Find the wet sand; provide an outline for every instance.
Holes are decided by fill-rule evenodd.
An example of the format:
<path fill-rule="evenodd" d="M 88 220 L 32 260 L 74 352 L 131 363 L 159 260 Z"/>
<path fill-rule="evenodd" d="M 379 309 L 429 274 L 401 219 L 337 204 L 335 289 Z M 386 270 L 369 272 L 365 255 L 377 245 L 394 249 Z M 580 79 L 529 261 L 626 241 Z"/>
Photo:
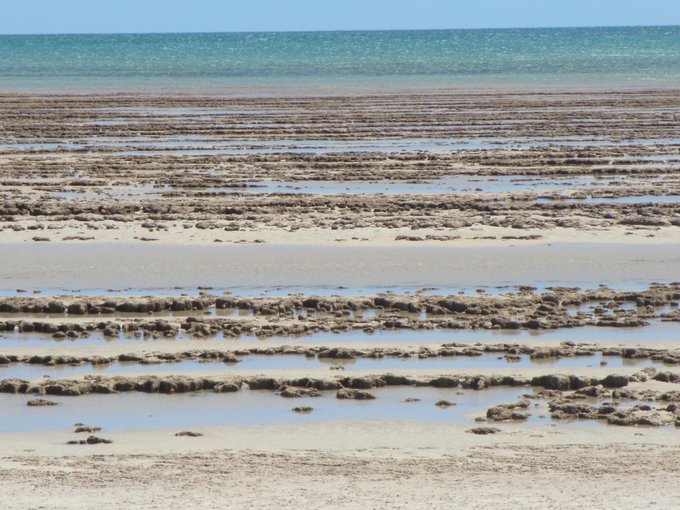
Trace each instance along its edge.
<path fill-rule="evenodd" d="M 680 156 L 680 91 L 669 90 L 433 92 L 414 94 L 245 98 L 183 95 L 0 95 L 0 409 L 7 418 L 0 426 L 0 491 L 7 508 L 149 508 L 239 507 L 395 508 L 554 508 L 675 506 L 680 392 L 680 315 Z"/>
<path fill-rule="evenodd" d="M 384 423 L 325 423 L 305 426 L 290 425 L 202 428 L 203 438 L 177 438 L 161 431 L 109 435 L 114 441 L 103 455 L 63 444 L 64 434 L 3 434 L 0 484 L 8 509 L 17 510 L 36 505 L 73 509 L 134 507 L 157 508 L 177 505 L 194 509 L 212 507 L 217 499 L 221 505 L 243 508 L 305 507 L 313 496 L 315 508 L 357 508 L 383 504 L 391 508 L 417 508 L 484 507 L 498 509 L 516 506 L 533 509 L 558 508 L 673 507 L 680 496 L 674 482 L 677 476 L 677 433 L 621 428 L 604 434 L 598 428 L 557 431 L 523 425 L 511 428 L 501 436 L 477 436 L 458 426 L 392 423 L 387 428 Z M 50 478 L 51 484 L 35 484 L 35 480 Z M 254 486 L 260 496 L 253 502 Z"/>

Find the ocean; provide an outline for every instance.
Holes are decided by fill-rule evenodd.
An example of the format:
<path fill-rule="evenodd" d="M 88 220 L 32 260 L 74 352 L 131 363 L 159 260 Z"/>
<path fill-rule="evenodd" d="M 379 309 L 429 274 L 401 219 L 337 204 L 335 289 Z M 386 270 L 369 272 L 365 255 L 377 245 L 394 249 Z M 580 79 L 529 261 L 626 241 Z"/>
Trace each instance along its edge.
<path fill-rule="evenodd" d="M 151 91 L 238 93 L 268 93 L 280 90 L 292 91 L 362 89 L 487 88 L 510 87 L 596 87 L 603 88 L 680 86 L 680 26 L 657 27 L 462 30 L 376 31 L 160 34 L 0 36 L 0 92 L 102 92 Z"/>

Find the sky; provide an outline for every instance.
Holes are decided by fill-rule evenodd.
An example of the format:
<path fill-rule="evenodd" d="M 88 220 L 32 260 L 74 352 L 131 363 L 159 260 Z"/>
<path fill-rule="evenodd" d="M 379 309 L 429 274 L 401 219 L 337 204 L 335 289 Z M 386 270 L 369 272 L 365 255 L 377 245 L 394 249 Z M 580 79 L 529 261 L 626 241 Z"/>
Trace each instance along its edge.
<path fill-rule="evenodd" d="M 0 34 L 97 33 L 196 32 L 411 29 L 588 26 L 680 25 L 680 0 L 0 0 Z"/>

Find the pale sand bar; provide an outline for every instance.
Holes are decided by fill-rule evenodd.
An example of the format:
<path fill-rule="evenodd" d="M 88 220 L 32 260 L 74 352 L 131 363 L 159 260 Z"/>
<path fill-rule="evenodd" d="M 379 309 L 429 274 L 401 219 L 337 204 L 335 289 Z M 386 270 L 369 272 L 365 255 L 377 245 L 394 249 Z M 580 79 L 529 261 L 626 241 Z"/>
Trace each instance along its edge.
<path fill-rule="evenodd" d="M 647 245 L 597 244 L 582 243 L 578 244 L 499 247 L 330 247 L 301 245 L 185 246 L 114 244 L 1 244 L 0 290 L 87 289 L 125 289 L 171 289 L 175 286 L 194 288 L 200 285 L 252 294 L 279 287 L 309 294 L 346 287 L 350 294 L 361 294 L 385 288 L 416 290 L 425 287 L 436 287 L 443 293 L 448 289 L 496 287 L 524 285 L 594 288 L 601 284 L 628 289 L 647 287 L 652 282 L 670 282 L 680 278 L 680 244 Z"/>

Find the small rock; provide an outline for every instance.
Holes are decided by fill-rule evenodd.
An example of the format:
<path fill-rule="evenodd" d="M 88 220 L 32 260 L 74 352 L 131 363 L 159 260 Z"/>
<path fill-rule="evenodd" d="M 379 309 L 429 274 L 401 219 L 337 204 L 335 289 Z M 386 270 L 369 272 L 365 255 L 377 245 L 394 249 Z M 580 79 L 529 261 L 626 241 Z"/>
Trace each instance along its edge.
<path fill-rule="evenodd" d="M 485 435 L 494 434 L 501 431 L 500 430 L 500 429 L 493 427 L 476 427 L 474 428 L 469 430 L 466 432 L 472 433 L 478 435 Z"/>
<path fill-rule="evenodd" d="M 79 425 L 74 431 L 74 433 L 93 433 L 98 432 L 102 430 L 101 427 L 92 427 L 81 425 Z"/>
<path fill-rule="evenodd" d="M 606 388 L 619 388 L 627 386 L 629 382 L 629 378 L 626 376 L 614 374 L 610 374 L 601 381 L 601 384 Z"/>
<path fill-rule="evenodd" d="M 59 404 L 56 402 L 43 399 L 35 399 L 27 402 L 27 406 L 36 407 L 55 406 Z"/>
<path fill-rule="evenodd" d="M 301 406 L 303 407 L 296 407 L 291 410 L 294 412 L 300 414 L 307 414 L 311 413 L 314 409 L 311 407 Z"/>

